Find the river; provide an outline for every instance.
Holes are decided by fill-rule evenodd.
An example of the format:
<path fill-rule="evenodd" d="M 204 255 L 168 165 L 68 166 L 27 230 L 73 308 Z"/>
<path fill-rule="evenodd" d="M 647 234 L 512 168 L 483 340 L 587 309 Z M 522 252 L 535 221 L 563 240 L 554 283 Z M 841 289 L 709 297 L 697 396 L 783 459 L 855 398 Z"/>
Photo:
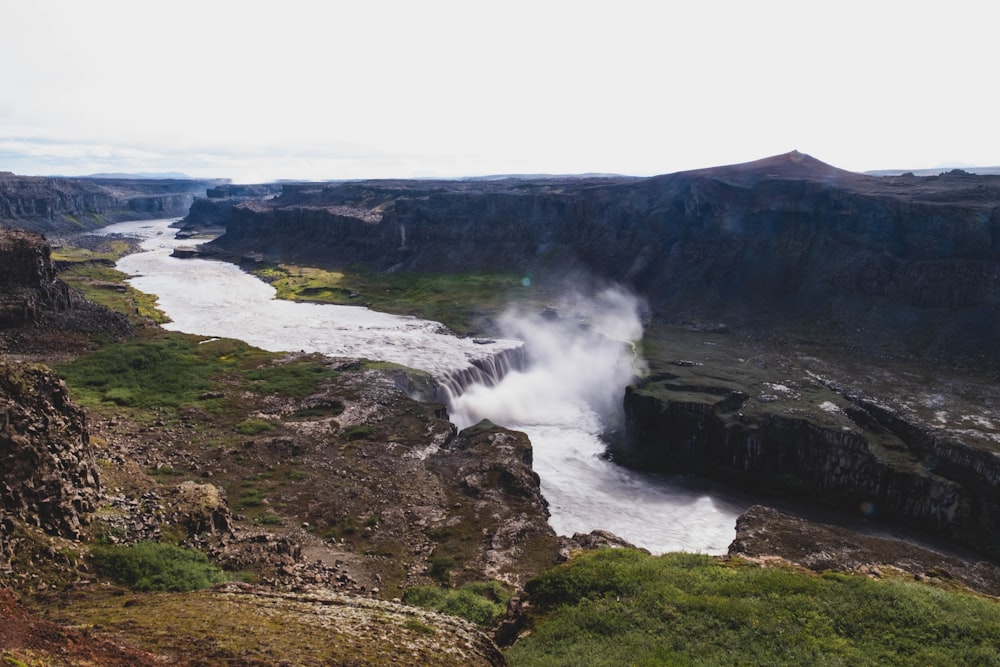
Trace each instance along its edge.
<path fill-rule="evenodd" d="M 478 342 L 449 335 L 439 323 L 373 311 L 362 307 L 308 304 L 276 300 L 274 288 L 230 263 L 199 259 L 180 259 L 169 256 L 176 246 L 194 244 L 191 240 L 176 241 L 170 220 L 120 222 L 97 232 L 141 237 L 143 251 L 123 257 L 117 264 L 135 288 L 157 296 L 159 308 L 172 320 L 164 328 L 200 335 L 236 338 L 270 351 L 304 351 L 395 362 L 427 371 L 440 378 L 479 359 L 524 344 L 528 366 L 509 374 L 494 386 L 473 385 L 449 400 L 450 417 L 461 429 L 484 418 L 528 434 L 534 449 L 534 467 L 551 510 L 550 525 L 561 535 L 605 529 L 655 553 L 684 551 L 723 554 L 735 535 L 735 519 L 754 499 L 687 476 L 647 475 L 616 466 L 602 457 L 605 447 L 600 435 L 640 360 L 633 359 L 625 337 L 637 333 L 631 322 L 627 295 L 612 289 L 587 300 L 578 297 L 560 307 L 561 320 L 513 314 L 504 319 L 511 338 Z"/>

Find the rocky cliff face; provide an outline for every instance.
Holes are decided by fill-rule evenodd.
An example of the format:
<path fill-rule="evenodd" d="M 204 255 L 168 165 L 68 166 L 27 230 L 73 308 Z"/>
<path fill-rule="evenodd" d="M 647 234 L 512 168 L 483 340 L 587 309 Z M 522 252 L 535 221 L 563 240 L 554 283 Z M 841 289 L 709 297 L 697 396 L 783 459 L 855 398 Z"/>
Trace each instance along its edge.
<path fill-rule="evenodd" d="M 347 266 L 361 262 L 376 270 L 473 271 L 499 270 L 551 274 L 574 268 L 628 285 L 650 300 L 656 313 L 676 320 L 687 317 L 721 320 L 765 330 L 831 332 L 872 348 L 881 346 L 927 354 L 998 360 L 994 341 L 1000 329 L 1000 177 L 952 173 L 931 177 L 873 177 L 842 171 L 797 152 L 751 163 L 642 179 L 558 179 L 440 182 L 377 182 L 288 186 L 277 199 L 236 206 L 225 235 L 211 246 L 232 253 L 262 253 L 269 258 Z"/>
<path fill-rule="evenodd" d="M 56 375 L 42 366 L 10 363 L 0 359 L 0 496 L 5 531 L 10 528 L 12 520 L 39 527 L 51 534 L 77 539 L 94 508 L 99 491 L 98 469 L 86 427 L 84 413 L 69 400 L 65 386 Z"/>
<path fill-rule="evenodd" d="M 857 377 L 857 370 L 831 371 L 868 385 L 863 393 L 815 372 L 822 364 L 812 356 L 790 359 L 767 353 L 754 358 L 744 348 L 728 358 L 722 341 L 709 341 L 709 348 L 694 333 L 690 337 L 710 353 L 690 347 L 684 360 L 660 364 L 641 384 L 628 388 L 624 400 L 626 423 L 624 437 L 611 446 L 615 461 L 638 469 L 693 473 L 720 480 L 755 493 L 821 503 L 855 514 L 902 523 L 996 555 L 1000 553 L 1000 435 L 990 417 L 994 391 L 987 382 L 980 393 L 972 381 L 962 387 L 968 399 L 954 410 L 966 416 L 952 415 L 942 395 L 951 390 L 944 382 L 929 388 L 920 377 L 910 387 L 904 377 L 915 369 L 905 366 L 902 374 L 881 380 Z M 904 405 L 892 405 L 901 396 L 931 407 L 931 423 Z"/>
<path fill-rule="evenodd" d="M 1000 567 L 986 562 L 970 563 L 955 557 L 909 543 L 861 533 L 840 526 L 809 521 L 762 506 L 752 506 L 737 520 L 736 537 L 728 549 L 730 554 L 752 559 L 756 558 L 767 559 L 781 558 L 818 572 L 839 571 L 856 572 L 879 578 L 893 569 L 909 573 L 917 580 L 959 581 L 973 590 L 995 596 L 1000 595 Z"/>
<path fill-rule="evenodd" d="M 61 311 L 70 308 L 71 300 L 68 286 L 57 278 L 51 258 L 51 249 L 41 235 L 15 230 L 0 229 L 0 328 L 22 326 L 39 322 L 44 312 Z"/>
<path fill-rule="evenodd" d="M 42 232 L 77 232 L 96 228 L 112 222 L 124 220 L 162 218 L 185 215 L 196 195 L 202 194 L 218 181 L 170 180 L 55 178 L 18 176 L 8 172 L 0 172 L 0 224 L 10 227 Z"/>
<path fill-rule="evenodd" d="M 244 202 L 269 199 L 281 193 L 282 188 L 281 184 L 261 184 L 239 185 L 227 184 L 209 188 L 204 198 L 200 197 L 195 198 L 187 214 L 178 225 L 181 229 L 177 236 L 205 233 L 218 234 L 223 233 L 230 223 L 234 207 Z"/>

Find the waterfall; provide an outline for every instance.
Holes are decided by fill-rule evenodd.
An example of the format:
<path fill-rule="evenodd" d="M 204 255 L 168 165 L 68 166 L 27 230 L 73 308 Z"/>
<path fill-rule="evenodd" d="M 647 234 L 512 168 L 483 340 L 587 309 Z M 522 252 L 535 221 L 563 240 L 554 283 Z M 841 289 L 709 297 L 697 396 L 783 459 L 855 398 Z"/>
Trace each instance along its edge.
<path fill-rule="evenodd" d="M 505 348 L 483 357 L 471 359 L 468 366 L 450 370 L 438 379 L 439 385 L 439 399 L 450 407 L 453 401 L 474 384 L 489 387 L 496 387 L 511 371 L 524 371 L 528 365 L 524 344 Z"/>
<path fill-rule="evenodd" d="M 451 421 L 463 429 L 485 419 L 527 434 L 532 444 L 535 469 L 551 511 L 550 523 L 559 535 L 604 529 L 657 553 L 676 550 L 724 553 L 733 537 L 736 516 L 752 503 L 750 499 L 675 476 L 650 476 L 621 468 L 607 460 L 601 435 L 608 426 L 607 413 L 620 408 L 625 387 L 638 371 L 633 342 L 642 336 L 633 298 L 613 289 L 585 298 L 563 300 L 541 313 L 511 311 L 500 320 L 501 339 L 463 339 L 441 333 L 441 324 L 376 312 L 356 306 L 336 306 L 275 300 L 273 287 L 225 262 L 170 257 L 177 244 L 168 220 L 124 223 L 103 228 L 102 232 L 143 236 L 145 252 L 125 256 L 116 265 L 137 289 L 157 295 L 159 306 L 172 318 L 165 328 L 203 335 L 237 338 L 264 349 L 313 351 L 332 356 L 376 359 L 421 369 L 439 381 L 439 399 L 446 403 Z"/>

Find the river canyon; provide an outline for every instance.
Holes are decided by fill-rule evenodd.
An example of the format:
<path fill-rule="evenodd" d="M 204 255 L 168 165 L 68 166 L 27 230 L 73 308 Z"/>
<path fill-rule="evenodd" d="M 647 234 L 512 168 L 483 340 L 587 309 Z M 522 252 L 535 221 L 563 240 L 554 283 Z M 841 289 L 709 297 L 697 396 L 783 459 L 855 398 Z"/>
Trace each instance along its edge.
<path fill-rule="evenodd" d="M 567 299 L 562 319 L 576 324 L 582 319 L 591 325 L 585 330 L 512 314 L 505 319 L 505 326 L 517 340 L 476 340 L 448 335 L 438 323 L 381 313 L 360 307 L 296 303 L 274 299 L 274 288 L 232 264 L 213 260 L 172 258 L 172 250 L 193 241 L 175 239 L 170 220 L 119 223 L 101 229 L 99 233 L 141 236 L 144 251 L 121 258 L 117 266 L 137 289 L 157 296 L 159 306 L 171 319 L 165 328 L 201 335 L 236 338 L 271 351 L 311 351 L 333 356 L 360 357 L 397 363 L 427 371 L 443 382 L 482 359 L 525 345 L 526 365 L 503 376 L 457 389 L 449 399 L 449 414 L 461 429 L 484 419 L 529 434 L 534 450 L 534 467 L 540 476 L 543 494 L 549 503 L 551 527 L 561 535 L 604 529 L 653 552 L 684 551 L 724 554 L 734 535 L 736 517 L 754 502 L 752 498 L 688 476 L 647 474 L 622 468 L 607 460 L 601 434 L 620 408 L 624 389 L 638 369 L 629 343 L 642 334 L 635 306 L 624 292 L 613 290 L 588 298 Z"/>

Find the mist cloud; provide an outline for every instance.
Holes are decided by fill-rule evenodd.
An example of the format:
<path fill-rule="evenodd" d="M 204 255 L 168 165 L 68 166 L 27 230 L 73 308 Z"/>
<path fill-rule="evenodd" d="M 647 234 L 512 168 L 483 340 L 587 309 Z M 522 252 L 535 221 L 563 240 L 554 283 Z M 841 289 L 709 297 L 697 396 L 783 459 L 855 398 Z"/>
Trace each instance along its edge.
<path fill-rule="evenodd" d="M 475 385 L 453 400 L 450 409 L 452 419 L 461 429 L 486 419 L 505 426 L 570 423 L 597 418 L 606 426 L 620 415 L 624 387 L 642 370 L 642 361 L 636 356 L 634 344 L 643 335 L 639 301 L 621 288 L 605 288 L 593 295 L 569 294 L 554 306 L 540 313 L 511 309 L 501 317 L 500 323 L 504 336 L 524 341 L 527 364 L 526 371 L 510 373 L 495 387 Z"/>

